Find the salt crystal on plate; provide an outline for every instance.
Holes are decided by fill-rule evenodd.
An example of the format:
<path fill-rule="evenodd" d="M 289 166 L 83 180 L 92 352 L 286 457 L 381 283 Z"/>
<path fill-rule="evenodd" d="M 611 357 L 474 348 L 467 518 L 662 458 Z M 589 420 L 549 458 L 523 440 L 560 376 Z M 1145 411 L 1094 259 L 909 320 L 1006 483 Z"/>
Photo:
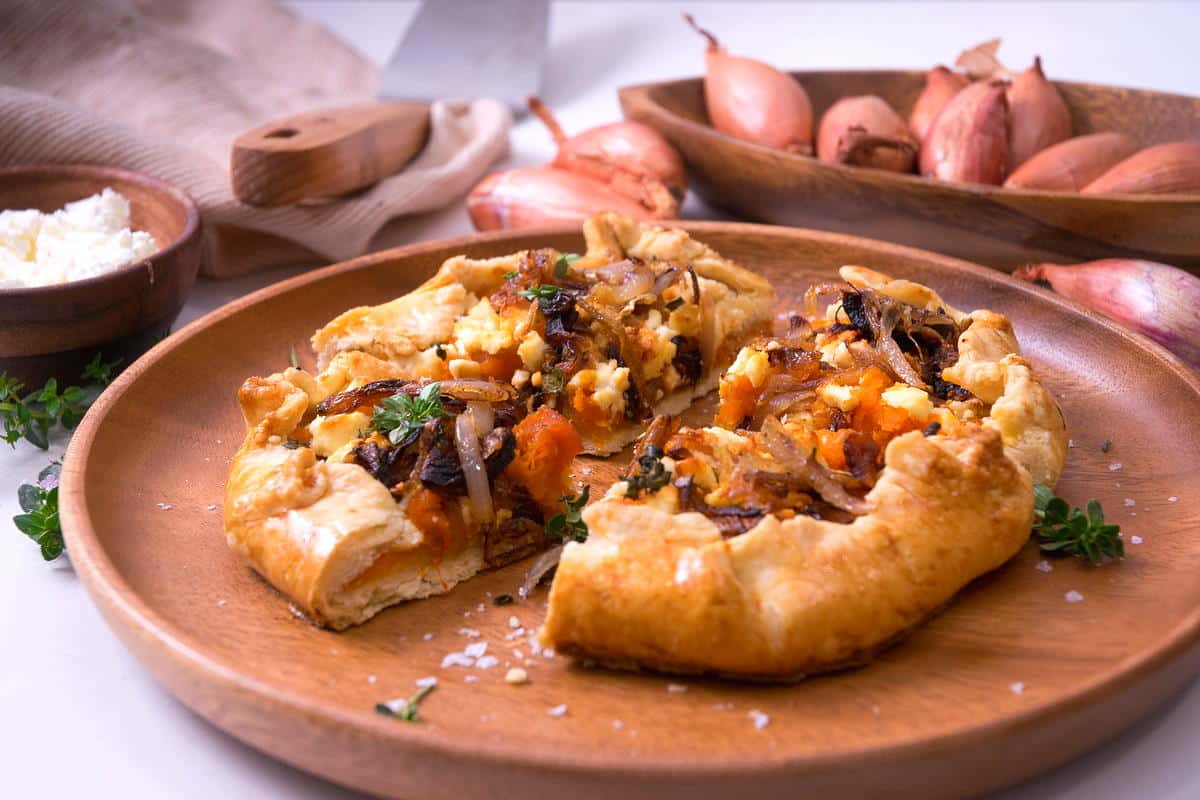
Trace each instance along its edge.
<path fill-rule="evenodd" d="M 618 719 L 614 719 L 612 722 L 612 726 L 615 730 L 619 730 L 624 727 L 624 723 Z"/>
<path fill-rule="evenodd" d="M 429 641 L 433 639 L 434 634 L 430 632 L 426 632 L 422 637 L 424 641 Z"/>
<path fill-rule="evenodd" d="M 477 676 L 473 675 L 466 675 L 464 678 L 464 682 L 473 683 L 477 681 Z"/>
<path fill-rule="evenodd" d="M 441 666 L 444 669 L 453 666 L 458 666 L 471 667 L 475 665 L 475 657 L 462 653 L 449 653 L 442 659 Z"/>
<path fill-rule="evenodd" d="M 1136 501 L 1132 498 L 1124 498 L 1123 503 L 1124 507 L 1136 507 Z"/>
<path fill-rule="evenodd" d="M 458 634 L 470 638 L 477 638 L 481 635 L 479 631 L 475 629 L 465 627 L 459 629 Z"/>
<path fill-rule="evenodd" d="M 1136 535 L 1132 535 L 1129 541 L 1133 544 L 1139 544 L 1143 543 L 1143 537 Z"/>
<path fill-rule="evenodd" d="M 553 717 L 561 717 L 566 715 L 568 708 L 566 704 L 562 704 L 548 709 L 548 714 Z"/>
<path fill-rule="evenodd" d="M 367 676 L 367 682 L 370 684 L 375 684 L 378 680 L 376 675 L 372 674 Z"/>
<path fill-rule="evenodd" d="M 1084 600 L 1084 596 L 1076 590 L 1071 590 L 1064 594 L 1064 599 L 1069 603 L 1077 603 Z"/>
<path fill-rule="evenodd" d="M 160 502 L 156 504 L 159 509 L 164 510 L 170 510 L 174 507 L 172 504 L 164 502 Z"/>
<path fill-rule="evenodd" d="M 1176 503 L 1178 501 L 1178 497 L 1176 496 L 1171 496 L 1168 498 L 1168 502 L 1172 503 Z"/>
<path fill-rule="evenodd" d="M 519 620 L 516 616 L 510 616 L 508 620 L 508 624 L 510 628 L 517 629 L 522 628 L 521 624 Z"/>
<path fill-rule="evenodd" d="M 485 655 L 478 658 L 475 666 L 479 669 L 488 669 L 494 666 L 498 663 L 498 659 L 494 656 L 490 655 Z"/>
<path fill-rule="evenodd" d="M 421 688 L 426 688 L 436 686 L 438 682 L 437 678 L 433 676 L 421 677 L 415 681 L 415 685 Z"/>
<path fill-rule="evenodd" d="M 668 693 L 676 694 L 685 693 L 689 690 L 686 685 L 672 683 L 667 686 Z"/>
<path fill-rule="evenodd" d="M 1042 560 L 1035 565 L 1035 569 L 1039 571 L 1044 573 L 1048 573 L 1053 571 L 1053 565 L 1046 560 Z"/>
<path fill-rule="evenodd" d="M 768 714 L 756 709 L 752 709 L 747 713 L 753 721 L 754 726 L 758 731 L 764 728 L 770 723 L 770 718 Z"/>
<path fill-rule="evenodd" d="M 1122 464 L 1118 462 L 1113 462 L 1108 465 L 1109 471 L 1118 471 L 1122 469 Z"/>
<path fill-rule="evenodd" d="M 477 658 L 485 654 L 488 646 L 487 642 L 474 642 L 464 647 L 463 654 L 470 657 Z"/>
<path fill-rule="evenodd" d="M 1025 687 L 1024 682 L 1015 682 L 1010 685 L 1010 689 L 1014 695 L 1020 695 L 1024 693 Z"/>

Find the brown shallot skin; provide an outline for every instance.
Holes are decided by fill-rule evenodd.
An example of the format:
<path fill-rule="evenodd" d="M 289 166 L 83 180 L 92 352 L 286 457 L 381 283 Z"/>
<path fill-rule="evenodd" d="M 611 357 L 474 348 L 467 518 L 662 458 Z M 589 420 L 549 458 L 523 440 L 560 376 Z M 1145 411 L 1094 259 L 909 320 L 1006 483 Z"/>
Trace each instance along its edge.
<path fill-rule="evenodd" d="M 909 126 L 918 141 L 924 140 L 935 119 L 948 102 L 961 90 L 969 84 L 967 77 L 939 64 L 930 70 L 926 78 L 925 86 L 914 105 L 909 117 Z"/>
<path fill-rule="evenodd" d="M 1012 274 L 1019 279 L 1048 284 L 1053 290 L 1158 342 L 1196 369 L 1200 367 L 1200 278 L 1175 267 L 1154 262 L 1128 259 L 1105 259 L 1073 265 L 1039 264 L 1019 268 Z"/>
<path fill-rule="evenodd" d="M 675 217 L 686 190 L 686 181 L 683 161 L 677 150 L 654 128 L 636 121 L 624 121 L 599 126 L 568 137 L 549 109 L 537 97 L 529 97 L 528 102 L 530 110 L 543 121 L 557 144 L 558 150 L 553 166 L 593 178 L 607 184 L 616 191 L 641 203 L 656 217 Z"/>
<path fill-rule="evenodd" d="M 822 117 L 817 135 L 817 156 L 822 161 L 870 167 L 896 172 L 912 172 L 915 163 L 918 146 L 907 125 L 891 106 L 876 95 L 842 98 L 832 105 Z"/>
<path fill-rule="evenodd" d="M 922 175 L 944 180 L 999 185 L 1004 179 L 1008 153 L 1006 84 L 998 79 L 973 83 L 955 95 L 938 116 L 920 148 L 920 171 Z"/>
<path fill-rule="evenodd" d="M 811 102 L 803 86 L 792 76 L 760 61 L 728 54 L 710 33 L 698 27 L 691 15 L 685 14 L 684 19 L 708 41 L 704 87 L 707 110 L 715 129 L 731 136 L 770 147 L 803 154 L 811 154 L 813 133 Z"/>
<path fill-rule="evenodd" d="M 1083 188 L 1083 194 L 1167 194 L 1200 193 L 1200 141 L 1183 141 L 1156 145 L 1140 151 L 1117 164 Z"/>
<path fill-rule="evenodd" d="M 1010 118 L 1010 133 L 1008 162 L 1010 172 L 1044 149 L 1070 138 L 1072 133 L 1070 113 L 1060 93 L 1046 77 L 1042 69 L 1040 57 L 1035 57 L 1033 65 L 1028 69 L 1014 76 L 1007 92 Z"/>
<path fill-rule="evenodd" d="M 595 214 L 607 211 L 614 211 L 639 219 L 649 219 L 653 216 L 643 205 L 613 190 L 608 185 L 579 174 L 551 167 L 523 167 L 489 175 L 468 194 L 467 209 L 476 230 L 485 231 L 525 228 L 556 223 L 578 223 Z"/>
<path fill-rule="evenodd" d="M 1043 150 L 1024 162 L 1005 180 L 1004 187 L 1011 188 L 1078 192 L 1110 168 L 1136 152 L 1137 144 L 1130 136 L 1117 132 L 1102 132 L 1071 138 Z"/>

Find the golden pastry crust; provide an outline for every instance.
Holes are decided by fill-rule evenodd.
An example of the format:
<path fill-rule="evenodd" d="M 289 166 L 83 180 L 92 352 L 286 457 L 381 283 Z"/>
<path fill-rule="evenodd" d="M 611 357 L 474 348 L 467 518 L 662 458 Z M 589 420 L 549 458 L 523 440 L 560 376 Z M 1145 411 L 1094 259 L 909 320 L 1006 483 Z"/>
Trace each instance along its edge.
<path fill-rule="evenodd" d="M 549 614 L 539 635 L 562 653 L 586 656 L 614 666 L 770 680 L 789 680 L 862 662 L 945 605 L 967 582 L 1005 563 L 1028 541 L 1033 518 L 1033 482 L 1054 483 L 1063 467 L 1067 442 L 1062 416 L 1052 398 L 1020 356 L 1009 322 L 987 310 L 965 313 L 946 305 L 930 288 L 852 266 L 841 272 L 846 281 L 931 310 L 941 309 L 969 328 L 959 337 L 959 359 L 943 373 L 991 406 L 981 424 L 964 424 L 943 435 L 901 434 L 886 445 L 883 470 L 865 498 L 870 510 L 847 524 L 798 515 L 782 520 L 770 513 L 745 533 L 727 539 L 709 517 L 694 511 L 676 512 L 679 491 L 673 483 L 641 500 L 628 500 L 615 491 L 583 512 L 590 531 L 587 542 L 566 545 L 551 591 Z"/>
<path fill-rule="evenodd" d="M 460 256 L 446 260 L 437 273 L 411 293 L 382 305 L 350 309 L 316 332 L 311 341 L 321 369 L 334 372 L 337 360 L 352 353 L 370 358 L 381 371 L 391 370 L 391 377 L 419 378 L 478 377 L 476 364 L 468 357 L 456 358 L 453 350 L 447 362 L 432 355 L 436 345 L 454 342 L 462 320 L 478 313 L 485 335 L 472 343 L 474 357 L 511 353 L 530 329 L 527 320 L 502 320 L 483 300 L 502 288 L 507 276 L 517 271 L 534 253 L 523 252 L 481 261 Z M 656 413 L 680 413 L 695 398 L 710 392 L 742 343 L 769 328 L 775 293 L 767 280 L 740 267 L 681 230 L 652 226 L 612 212 L 588 218 L 583 229 L 587 249 L 572 268 L 583 274 L 630 257 L 648 263 L 666 262 L 694 268 L 699 296 L 699 337 L 703 371 L 695 383 L 670 389 L 658 400 L 646 399 Z M 607 428 L 580 427 L 586 453 L 613 453 L 634 439 L 642 429 L 635 419 Z"/>
<path fill-rule="evenodd" d="M 451 558 L 435 560 L 423 534 L 411 522 L 385 486 L 356 464 L 319 460 L 311 447 L 288 448 L 285 443 L 314 413 L 316 402 L 324 397 L 312 376 L 292 368 L 283 373 L 246 381 L 238 396 L 249 431 L 233 459 L 226 488 L 224 524 L 228 544 L 313 621 L 338 630 L 360 623 L 394 602 L 441 593 L 483 567 L 482 541 L 473 541 Z M 404 577 L 388 585 L 353 586 L 353 579 L 386 551 L 406 560 L 408 568 Z"/>

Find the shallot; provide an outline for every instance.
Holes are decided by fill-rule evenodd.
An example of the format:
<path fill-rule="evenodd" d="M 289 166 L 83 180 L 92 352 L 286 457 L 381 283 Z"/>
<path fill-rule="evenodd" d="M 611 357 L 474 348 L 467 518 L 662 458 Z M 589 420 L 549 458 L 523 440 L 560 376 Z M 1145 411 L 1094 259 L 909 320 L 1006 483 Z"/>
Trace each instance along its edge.
<path fill-rule="evenodd" d="M 1114 165 L 1131 155 L 1137 150 L 1137 144 L 1130 136 L 1116 132 L 1102 132 L 1072 138 L 1042 150 L 1019 166 L 1004 183 L 1004 187 L 1078 192 Z"/>
<path fill-rule="evenodd" d="M 579 174 L 551 167 L 521 167 L 488 176 L 471 191 L 467 199 L 467 208 L 475 228 L 482 231 L 530 227 L 556 223 L 579 222 L 596 213 L 614 211 L 639 219 L 652 219 L 653 214 L 641 204 L 612 189 L 608 185 Z"/>
<path fill-rule="evenodd" d="M 843 98 L 833 104 L 821 118 L 817 139 L 817 156 L 822 161 L 871 167 L 896 172 L 910 172 L 913 168 L 918 147 L 907 125 L 891 106 L 876 95 Z"/>
<path fill-rule="evenodd" d="M 548 108 L 536 96 L 528 99 L 529 108 L 546 125 L 559 149 L 552 166 L 592 178 L 604 183 L 614 190 L 641 203 L 656 217 L 675 217 L 686 190 L 686 182 L 682 158 L 672 145 L 655 129 L 637 121 L 624 121 L 602 125 L 568 137 Z"/>
<path fill-rule="evenodd" d="M 812 153 L 812 108 L 807 92 L 794 77 L 760 61 L 728 54 L 712 34 L 700 28 L 690 14 L 684 14 L 685 20 L 708 41 L 704 87 L 707 110 L 715 128 L 729 135 L 770 147 L 806 154 Z"/>
<path fill-rule="evenodd" d="M 920 156 L 920 171 L 922 175 L 948 180 L 999 185 L 1003 181 L 1008 153 L 1006 84 L 1001 80 L 979 81 L 963 89 L 944 107 L 921 145 Z"/>
<path fill-rule="evenodd" d="M 1117 164 L 1083 188 L 1083 194 L 1155 194 L 1200 193 L 1200 141 L 1182 141 L 1156 145 L 1140 151 Z"/>
<path fill-rule="evenodd" d="M 1007 168 L 1010 172 L 1041 150 L 1069 138 L 1072 131 L 1070 113 L 1060 93 L 1046 77 L 1042 69 L 1040 57 L 1036 57 L 1032 66 L 1021 73 L 1013 73 L 997 59 L 996 55 L 1001 39 L 993 39 L 966 51 L 960 55 L 956 63 L 964 68 L 973 77 L 1004 80 L 1009 82 L 1007 97 L 1009 108 L 1009 148 Z"/>
<path fill-rule="evenodd" d="M 939 65 L 930 70 L 926 78 L 925 86 L 915 103 L 909 117 L 909 127 L 919 142 L 924 139 L 939 113 L 954 96 L 970 82 L 963 74 L 955 72 L 944 66 Z"/>
<path fill-rule="evenodd" d="M 1039 264 L 1022 267 L 1014 272 L 1014 277 L 1033 282 L 1044 283 L 1057 292 L 1157 341 L 1193 367 L 1200 370 L 1200 278 L 1175 267 L 1154 262 L 1128 259 L 1104 259 L 1072 265 Z"/>
<path fill-rule="evenodd" d="M 1035 57 L 1033 65 L 1022 73 L 1015 75 L 1007 92 L 1010 117 L 1009 153 L 1008 162 L 1011 171 L 1045 148 L 1070 138 L 1072 131 L 1070 113 L 1059 92 L 1045 76 L 1042 69 L 1040 57 Z"/>
<path fill-rule="evenodd" d="M 494 515 L 494 509 L 488 477 L 479 441 L 476 424 L 477 415 L 473 412 L 457 415 L 455 422 L 455 443 L 468 492 L 471 509 L 479 522 L 485 524 L 490 523 Z"/>

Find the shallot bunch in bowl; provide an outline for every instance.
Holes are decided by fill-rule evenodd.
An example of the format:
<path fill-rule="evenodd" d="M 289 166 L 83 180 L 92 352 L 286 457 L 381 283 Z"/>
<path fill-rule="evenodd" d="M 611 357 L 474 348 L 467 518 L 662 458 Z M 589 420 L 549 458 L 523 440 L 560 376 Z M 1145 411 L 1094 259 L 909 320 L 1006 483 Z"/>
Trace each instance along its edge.
<path fill-rule="evenodd" d="M 638 219 L 668 219 L 676 217 L 687 188 L 682 157 L 656 129 L 634 120 L 602 125 L 568 137 L 547 107 L 537 98 L 529 98 L 529 108 L 546 126 L 559 149 L 552 163 L 539 167 L 520 167 L 490 175 L 473 188 L 467 199 L 467 210 L 477 231 L 521 228 L 556 223 L 579 222 L 597 213 L 613 210 Z"/>

